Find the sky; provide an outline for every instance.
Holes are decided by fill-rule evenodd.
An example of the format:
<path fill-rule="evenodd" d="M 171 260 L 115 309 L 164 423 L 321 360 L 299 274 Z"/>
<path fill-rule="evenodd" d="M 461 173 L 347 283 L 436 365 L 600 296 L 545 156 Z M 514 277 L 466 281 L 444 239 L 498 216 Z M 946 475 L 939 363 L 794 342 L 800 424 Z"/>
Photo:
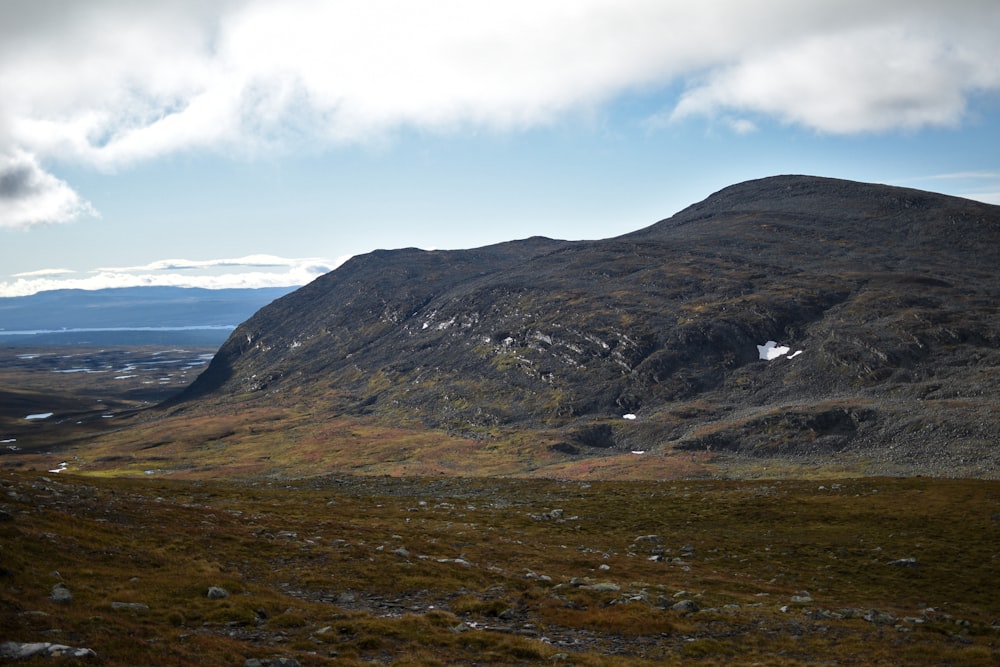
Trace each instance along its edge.
<path fill-rule="evenodd" d="M 733 183 L 779 174 L 809 174 L 919 188 L 1000 204 L 1000 7 L 997 0 L 504 0 L 87 0 L 0 0 L 0 298 L 45 290 L 165 284 L 216 288 L 301 285 L 357 254 L 380 248 L 467 248 L 538 235 L 564 239 L 604 239 L 648 226 Z"/>

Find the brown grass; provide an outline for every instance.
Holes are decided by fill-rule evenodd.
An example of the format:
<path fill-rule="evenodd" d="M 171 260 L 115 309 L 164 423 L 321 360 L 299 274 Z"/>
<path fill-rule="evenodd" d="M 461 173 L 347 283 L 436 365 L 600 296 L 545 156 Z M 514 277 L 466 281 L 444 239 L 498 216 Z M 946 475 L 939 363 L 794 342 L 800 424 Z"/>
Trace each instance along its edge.
<path fill-rule="evenodd" d="M 818 481 L 570 482 L 490 479 L 329 477 L 297 482 L 229 482 L 91 478 L 6 471 L 0 477 L 0 504 L 12 519 L 0 522 L 0 623 L 5 641 L 51 641 L 94 648 L 103 664 L 199 664 L 240 665 L 249 657 L 292 655 L 303 664 L 534 664 L 564 653 L 567 664 L 995 664 L 1000 654 L 996 567 L 1000 499 L 995 482 L 917 479 L 849 479 Z M 48 600 L 51 587 L 64 581 L 76 598 L 63 607 Z M 686 615 L 669 607 L 686 598 L 702 609 Z M 208 586 L 226 587 L 229 598 L 208 600 Z M 146 610 L 115 609 L 111 602 L 145 603 Z M 917 567 L 888 566 L 893 559 L 916 557 Z"/>

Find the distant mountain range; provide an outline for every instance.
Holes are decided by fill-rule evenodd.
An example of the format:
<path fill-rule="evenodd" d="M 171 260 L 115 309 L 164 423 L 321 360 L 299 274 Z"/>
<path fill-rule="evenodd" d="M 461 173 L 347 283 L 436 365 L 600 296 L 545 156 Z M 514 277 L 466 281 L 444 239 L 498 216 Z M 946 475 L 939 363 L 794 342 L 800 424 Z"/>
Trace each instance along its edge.
<path fill-rule="evenodd" d="M 608 240 L 572 242 L 535 238 L 464 251 L 384 250 L 353 258 L 338 269 L 263 308 L 234 331 L 204 373 L 176 402 L 187 412 L 236 413 L 252 405 L 295 406 L 296 413 L 419 426 L 482 442 L 505 442 L 524 434 L 567 459 L 612 452 L 695 453 L 732 460 L 783 457 L 805 461 L 868 460 L 881 472 L 996 475 L 1000 458 L 1000 207 L 916 190 L 814 177 L 781 176 L 734 185 L 648 228 Z"/>
<path fill-rule="evenodd" d="M 152 286 L 93 290 L 58 290 L 42 292 L 31 296 L 0 298 L 0 344 L 132 344 L 146 342 L 185 342 L 217 345 L 224 341 L 234 327 L 275 299 L 292 291 L 295 287 L 250 289 L 204 289 Z"/>

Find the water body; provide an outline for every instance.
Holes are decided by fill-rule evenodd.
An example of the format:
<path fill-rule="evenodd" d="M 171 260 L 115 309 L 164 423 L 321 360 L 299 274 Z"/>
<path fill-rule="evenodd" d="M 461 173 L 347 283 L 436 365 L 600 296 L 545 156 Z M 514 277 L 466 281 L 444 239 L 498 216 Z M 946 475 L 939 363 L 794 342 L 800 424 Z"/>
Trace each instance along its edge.
<path fill-rule="evenodd" d="M 151 345 L 167 345 L 217 347 L 222 344 L 236 327 L 232 325 L 191 325 L 187 326 L 139 327 L 87 327 L 56 329 L 22 329 L 0 330 L 0 345 L 31 346 L 84 346 L 121 347 Z"/>
<path fill-rule="evenodd" d="M 171 332 L 194 331 L 231 331 L 235 329 L 235 325 L 195 325 L 193 326 L 165 327 L 119 327 L 85 328 L 44 329 L 26 330 L 13 330 L 9 331 L 0 329 L 0 336 L 38 335 L 51 334 L 65 334 L 107 332 Z"/>

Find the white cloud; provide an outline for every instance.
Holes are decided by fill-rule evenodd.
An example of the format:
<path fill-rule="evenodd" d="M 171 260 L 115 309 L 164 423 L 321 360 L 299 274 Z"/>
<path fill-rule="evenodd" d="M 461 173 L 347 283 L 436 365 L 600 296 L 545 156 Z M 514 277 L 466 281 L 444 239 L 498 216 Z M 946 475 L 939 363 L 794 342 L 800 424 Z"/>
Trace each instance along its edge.
<path fill-rule="evenodd" d="M 382 141 L 403 127 L 435 132 L 512 131 L 552 123 L 573 112 L 592 110 L 629 91 L 667 91 L 680 82 L 687 86 L 680 100 L 667 102 L 662 118 L 720 117 L 735 132 L 752 131 L 763 117 L 830 133 L 856 133 L 955 125 L 965 120 L 971 95 L 1000 92 L 1000 4 L 992 0 L 815 0 L 706 0 L 698 3 L 655 0 L 510 0 L 502 3 L 472 0 L 397 1 L 391 0 L 231 0 L 209 3 L 180 0 L 61 2 L 54 0 L 7 0 L 0 31 L 0 154 L 36 156 L 36 161 L 71 160 L 109 170 L 179 151 L 202 149 L 250 154 L 273 150 L 321 150 L 337 144 Z M 91 209 L 66 184 L 36 168 L 51 197 L 26 200 L 5 215 L 6 224 L 29 225 L 44 219 L 69 219 Z"/>
<path fill-rule="evenodd" d="M 84 215 L 97 216 L 96 212 L 89 203 L 83 200 L 68 184 L 43 170 L 34 157 L 22 151 L 15 151 L 12 155 L 0 156 L 0 227 L 23 228 L 37 224 L 67 222 Z"/>
<path fill-rule="evenodd" d="M 43 269 L 32 271 L 13 274 L 13 277 L 22 278 L 49 277 L 47 276 L 65 275 L 75 273 L 73 270 L 67 269 L 51 268 L 53 269 Z"/>
<path fill-rule="evenodd" d="M 328 265 L 328 261 L 320 258 L 296 259 L 286 258 L 265 254 L 256 254 L 237 258 L 229 258 L 202 260 L 174 259 L 157 260 L 144 265 L 121 267 L 102 267 L 94 270 L 100 272 L 121 273 L 213 268 L 220 267 L 251 267 L 266 268 L 281 267 L 324 266 Z"/>
<path fill-rule="evenodd" d="M 235 288 L 283 287 L 303 285 L 332 270 L 349 258 L 343 257 L 331 261 L 321 258 L 285 258 L 268 255 L 252 255 L 243 258 L 206 260 L 161 260 L 142 266 L 97 268 L 84 277 L 55 277 L 63 270 L 47 269 L 14 275 L 15 280 L 0 283 L 0 297 L 24 296 L 55 289 L 78 289 L 91 290 L 121 287 L 156 286 L 196 287 L 210 289 Z M 259 269 L 279 269 L 270 271 Z"/>
<path fill-rule="evenodd" d="M 811 34 L 747 55 L 731 65 L 716 68 L 685 93 L 670 115 L 675 119 L 696 115 L 713 115 L 725 110 L 748 110 L 825 132 L 840 134 L 957 125 L 964 119 L 968 97 L 982 89 L 1000 90 L 1000 48 L 993 32 L 988 41 L 973 29 L 961 34 L 973 43 L 963 42 L 943 30 L 929 29 L 919 20 L 910 24 L 862 26 L 849 31 Z M 994 10 L 979 18 L 988 24 L 999 15 Z M 1000 29 L 1000 21 L 993 20 L 992 29 Z"/>
<path fill-rule="evenodd" d="M 726 123 L 734 133 L 742 135 L 750 134 L 756 132 L 758 129 L 757 125 L 751 120 L 743 118 L 727 118 Z"/>

